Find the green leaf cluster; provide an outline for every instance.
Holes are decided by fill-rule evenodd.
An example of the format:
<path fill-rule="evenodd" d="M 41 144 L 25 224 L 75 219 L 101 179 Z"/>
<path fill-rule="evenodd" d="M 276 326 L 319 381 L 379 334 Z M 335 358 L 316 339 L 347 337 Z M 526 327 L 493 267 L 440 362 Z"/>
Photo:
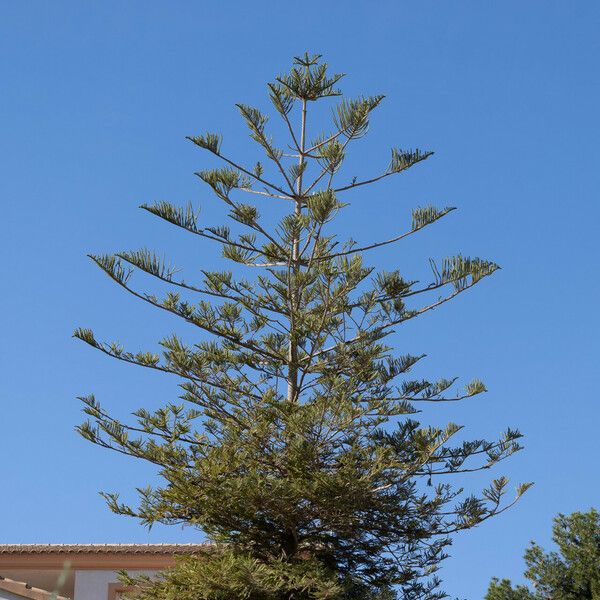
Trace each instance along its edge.
<path fill-rule="evenodd" d="M 509 580 L 495 578 L 491 581 L 485 600 L 600 600 L 600 514 L 595 508 L 587 512 L 576 512 L 569 515 L 559 514 L 554 520 L 552 539 L 557 549 L 547 552 L 533 541 L 525 553 L 526 570 L 525 577 L 531 584 L 531 589 L 523 585 L 513 586 Z"/>

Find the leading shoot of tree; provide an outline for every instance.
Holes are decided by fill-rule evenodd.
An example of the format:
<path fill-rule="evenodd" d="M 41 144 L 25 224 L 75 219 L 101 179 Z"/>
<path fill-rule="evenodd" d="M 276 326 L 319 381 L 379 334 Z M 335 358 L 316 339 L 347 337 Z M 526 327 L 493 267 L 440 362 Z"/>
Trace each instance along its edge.
<path fill-rule="evenodd" d="M 371 116 L 384 97 L 339 98 L 341 74 L 330 74 L 318 55 L 297 57 L 291 70 L 268 85 L 269 98 L 289 137 L 281 148 L 267 131 L 267 115 L 242 103 L 237 107 L 264 159 L 246 162 L 230 156 L 220 134 L 206 133 L 188 139 L 221 161 L 221 167 L 196 173 L 224 205 L 233 227 L 205 225 L 191 206 L 180 208 L 166 202 L 141 206 L 146 211 L 221 248 L 223 257 L 237 263 L 234 272 L 205 270 L 200 281 L 179 278 L 177 269 L 146 249 L 91 257 L 116 283 L 139 300 L 187 322 L 198 334 L 160 340 L 161 352 L 129 352 L 116 343 L 100 342 L 90 329 L 77 329 L 75 336 L 116 359 L 179 377 L 181 399 L 153 412 L 141 407 L 130 424 L 117 420 L 92 396 L 82 398 L 90 420 L 79 427 L 80 434 L 97 444 L 157 464 L 162 484 L 140 490 L 138 506 L 123 505 L 116 494 L 104 494 L 112 511 L 139 518 L 143 523 L 185 523 L 202 531 L 214 545 L 211 551 L 183 560 L 159 582 L 142 581 L 142 597 L 219 600 L 382 598 L 442 598 L 435 572 L 454 533 L 475 526 L 505 509 L 506 478 L 500 476 L 478 495 L 466 494 L 452 483 L 453 475 L 489 468 L 520 449 L 518 432 L 509 429 L 496 440 L 457 441 L 461 426 L 451 423 L 439 428 L 421 426 L 413 417 L 424 405 L 461 400 L 486 391 L 478 379 L 455 391 L 455 379 L 411 379 L 408 374 L 423 355 L 395 354 L 386 339 L 401 324 L 441 306 L 498 269 L 492 261 L 458 256 L 432 261 L 432 281 L 419 285 L 400 271 L 378 271 L 364 262 L 364 253 L 399 242 L 447 215 L 453 208 L 416 207 L 405 230 L 391 239 L 361 243 L 342 239 L 331 224 L 341 211 L 384 178 L 397 176 L 432 156 L 430 151 L 392 149 L 390 162 L 377 174 L 350 178 L 343 168 L 346 155 L 368 130 Z M 317 103 L 334 103 L 332 130 L 320 133 L 311 130 Z M 137 269 L 157 279 L 166 287 L 163 297 L 140 290 L 132 276 Z M 527 488 L 519 485 L 517 497 Z"/>

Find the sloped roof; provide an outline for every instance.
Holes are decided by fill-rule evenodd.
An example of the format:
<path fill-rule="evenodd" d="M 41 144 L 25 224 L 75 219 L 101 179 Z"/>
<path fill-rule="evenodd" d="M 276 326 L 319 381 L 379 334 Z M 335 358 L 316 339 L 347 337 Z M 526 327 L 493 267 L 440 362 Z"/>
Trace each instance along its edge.
<path fill-rule="evenodd" d="M 143 555 L 184 554 L 191 554 L 212 546 L 208 544 L 122 544 L 0 544 L 0 554 L 20 555 L 25 554 L 139 554 Z"/>
<path fill-rule="evenodd" d="M 26 583 L 6 578 L 0 576 L 0 589 L 29 600 L 48 600 L 52 598 L 54 600 L 69 600 L 62 596 L 56 595 L 46 590 L 34 587 Z"/>

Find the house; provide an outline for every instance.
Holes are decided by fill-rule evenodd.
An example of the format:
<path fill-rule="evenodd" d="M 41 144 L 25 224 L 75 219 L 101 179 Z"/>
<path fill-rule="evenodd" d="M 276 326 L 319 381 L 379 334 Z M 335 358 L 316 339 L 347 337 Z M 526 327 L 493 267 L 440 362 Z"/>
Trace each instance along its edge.
<path fill-rule="evenodd" d="M 205 544 L 0 544 L 0 600 L 65 600 L 69 598 L 75 600 L 117 600 L 124 589 L 118 580 L 118 571 L 125 570 L 132 574 L 145 574 L 152 575 L 173 564 L 177 555 L 194 554 L 205 548 Z"/>

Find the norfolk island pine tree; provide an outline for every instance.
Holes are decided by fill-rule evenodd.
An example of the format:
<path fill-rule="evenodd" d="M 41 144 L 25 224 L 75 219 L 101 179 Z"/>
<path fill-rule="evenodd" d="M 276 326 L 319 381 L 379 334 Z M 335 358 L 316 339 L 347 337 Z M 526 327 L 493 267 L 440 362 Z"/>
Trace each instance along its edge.
<path fill-rule="evenodd" d="M 456 441 L 462 428 L 452 422 L 440 428 L 420 425 L 413 416 L 429 403 L 460 401 L 487 391 L 479 379 L 456 391 L 454 379 L 410 379 L 408 373 L 425 355 L 395 354 L 385 339 L 402 324 L 447 303 L 496 271 L 499 266 L 488 260 L 455 256 L 431 263 L 431 282 L 423 284 L 404 278 L 400 271 L 378 271 L 362 262 L 364 254 L 416 234 L 454 210 L 430 206 L 415 208 L 405 231 L 392 238 L 360 245 L 331 233 L 331 223 L 347 205 L 344 198 L 351 190 L 359 192 L 383 179 L 400 174 L 431 157 L 431 151 L 393 149 L 387 167 L 374 176 L 341 180 L 345 155 L 368 131 L 370 118 L 384 96 L 344 98 L 336 87 L 344 75 L 330 73 L 319 55 L 295 57 L 291 70 L 268 85 L 269 100 L 289 133 L 286 152 L 278 147 L 267 131 L 267 116 L 252 106 L 236 105 L 265 159 L 252 167 L 229 156 L 220 134 L 206 133 L 188 139 L 220 161 L 220 167 L 195 173 L 225 206 L 232 227 L 204 225 L 192 206 L 178 207 L 165 201 L 140 207 L 157 217 L 221 248 L 222 256 L 249 272 L 243 278 L 228 271 L 202 271 L 201 281 L 183 280 L 175 267 L 146 249 L 90 257 L 110 278 L 137 299 L 181 319 L 199 333 L 189 342 L 174 334 L 160 341 L 161 352 L 130 352 L 117 343 L 101 342 L 90 329 L 76 329 L 74 336 L 115 359 L 179 377 L 180 398 L 153 412 L 141 407 L 128 424 L 116 419 L 92 396 L 81 397 L 88 420 L 77 429 L 90 442 L 156 464 L 162 484 L 141 489 L 136 507 L 120 502 L 118 494 L 103 493 L 113 512 L 138 518 L 143 524 L 182 523 L 198 528 L 214 543 L 210 551 L 184 559 L 157 581 L 135 579 L 144 598 L 213 599 L 391 598 L 432 599 L 445 597 L 435 573 L 455 532 L 473 527 L 508 508 L 515 500 L 504 502 L 508 479 L 500 476 L 478 494 L 469 494 L 451 483 L 453 475 L 488 469 L 521 449 L 519 431 L 508 429 L 495 440 Z M 334 103 L 331 133 L 311 133 L 308 117 L 317 102 Z M 164 297 L 142 291 L 133 282 L 137 270 L 167 286 Z M 517 499 L 529 487 L 517 486 Z"/>

